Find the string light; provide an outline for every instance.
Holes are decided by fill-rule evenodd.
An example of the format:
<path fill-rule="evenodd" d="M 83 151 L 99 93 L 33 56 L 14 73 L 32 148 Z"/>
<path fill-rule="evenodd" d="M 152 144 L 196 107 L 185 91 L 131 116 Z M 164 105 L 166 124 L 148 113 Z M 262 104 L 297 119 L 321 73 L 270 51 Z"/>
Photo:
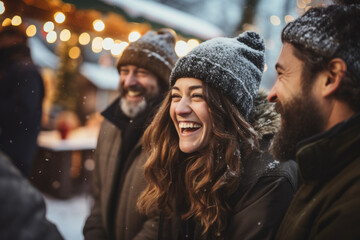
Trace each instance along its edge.
<path fill-rule="evenodd" d="M 2 21 L 2 26 L 7 26 L 11 25 L 11 19 L 9 18 L 5 18 L 3 22 Z"/>
<path fill-rule="evenodd" d="M 57 33 L 55 31 L 51 31 L 46 35 L 46 39 L 48 43 L 54 43 L 56 41 L 57 37 Z"/>
<path fill-rule="evenodd" d="M 59 24 L 64 22 L 65 21 L 65 17 L 64 13 L 60 12 L 56 12 L 54 15 L 54 19 L 58 24 L 59 22 Z"/>
<path fill-rule="evenodd" d="M 98 31 L 99 32 L 103 31 L 105 29 L 105 25 L 103 21 L 98 19 L 94 21 L 93 24 L 94 30 Z"/>
<path fill-rule="evenodd" d="M 195 39 L 189 39 L 187 42 L 188 47 L 188 51 L 190 51 L 194 48 L 199 45 L 199 41 Z"/>
<path fill-rule="evenodd" d="M 50 21 L 47 21 L 43 26 L 43 30 L 46 32 L 50 32 L 54 30 L 54 23 Z"/>
<path fill-rule="evenodd" d="M 134 42 L 140 38 L 141 36 L 141 34 L 135 31 L 134 31 L 130 33 L 128 37 L 129 42 Z"/>
<path fill-rule="evenodd" d="M 0 3 L 0 15 L 4 13 L 5 11 L 5 7 L 3 2 L 1 0 Z"/>
<path fill-rule="evenodd" d="M 87 45 L 90 41 L 90 35 L 88 33 L 84 32 L 85 33 L 81 33 L 78 40 L 81 45 Z"/>
<path fill-rule="evenodd" d="M 186 42 L 182 40 L 180 40 L 176 42 L 175 49 L 176 54 L 180 57 L 185 56 L 188 52 L 188 46 Z"/>
<path fill-rule="evenodd" d="M 273 15 L 270 17 L 270 22 L 274 25 L 276 25 L 274 26 L 280 25 L 281 21 L 279 17 L 275 15 Z"/>
<path fill-rule="evenodd" d="M 102 45 L 103 49 L 108 50 L 109 50 L 113 47 L 114 43 L 114 40 L 111 38 L 108 37 L 104 39 L 102 43 Z"/>
<path fill-rule="evenodd" d="M 79 47 L 76 46 L 72 47 L 69 51 L 69 56 L 71 59 L 75 59 L 79 58 L 79 57 L 81 53 L 81 51 Z"/>
<path fill-rule="evenodd" d="M 284 17 L 285 23 L 288 23 L 294 20 L 294 17 L 291 15 L 287 15 Z"/>
<path fill-rule="evenodd" d="M 115 42 L 112 49 L 111 50 L 111 54 L 114 56 L 118 56 L 122 54 L 122 53 L 129 44 L 127 42 L 123 42 L 119 43 L 120 42 Z"/>
<path fill-rule="evenodd" d="M 71 32 L 67 29 L 63 29 L 60 33 L 60 40 L 66 42 L 64 41 L 68 41 L 71 37 Z"/>
<path fill-rule="evenodd" d="M 95 37 L 92 42 L 92 51 L 96 53 L 98 53 L 102 51 L 102 45 L 103 39 L 100 37 Z"/>
<path fill-rule="evenodd" d="M 16 15 L 12 18 L 11 23 L 13 26 L 19 26 L 22 22 L 22 20 L 20 16 Z"/>
<path fill-rule="evenodd" d="M 35 36 L 35 35 L 37 31 L 36 27 L 35 25 L 31 25 L 26 28 L 26 33 L 28 37 L 32 37 Z"/>

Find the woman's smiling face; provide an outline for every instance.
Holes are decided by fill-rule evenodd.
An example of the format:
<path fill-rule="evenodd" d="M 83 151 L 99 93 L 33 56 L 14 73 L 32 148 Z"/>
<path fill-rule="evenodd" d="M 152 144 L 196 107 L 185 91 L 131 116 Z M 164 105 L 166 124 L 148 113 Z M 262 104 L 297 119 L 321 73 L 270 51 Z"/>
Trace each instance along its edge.
<path fill-rule="evenodd" d="M 179 136 L 179 146 L 181 151 L 185 153 L 192 153 L 201 149 L 208 144 L 211 130 L 211 125 L 209 109 L 207 104 L 203 97 L 203 83 L 201 80 L 193 78 L 180 78 L 175 83 L 171 90 L 171 96 L 170 115 Z"/>

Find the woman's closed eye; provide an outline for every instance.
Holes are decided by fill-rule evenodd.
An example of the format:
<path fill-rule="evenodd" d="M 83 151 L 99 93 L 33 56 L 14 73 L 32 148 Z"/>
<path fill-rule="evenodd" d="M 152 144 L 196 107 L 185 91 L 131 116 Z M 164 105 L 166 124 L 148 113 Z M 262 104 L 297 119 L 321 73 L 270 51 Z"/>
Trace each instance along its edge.
<path fill-rule="evenodd" d="M 172 93 L 174 94 L 171 94 L 171 100 L 174 101 L 178 101 L 182 98 L 181 97 L 179 94 L 175 93 Z"/>

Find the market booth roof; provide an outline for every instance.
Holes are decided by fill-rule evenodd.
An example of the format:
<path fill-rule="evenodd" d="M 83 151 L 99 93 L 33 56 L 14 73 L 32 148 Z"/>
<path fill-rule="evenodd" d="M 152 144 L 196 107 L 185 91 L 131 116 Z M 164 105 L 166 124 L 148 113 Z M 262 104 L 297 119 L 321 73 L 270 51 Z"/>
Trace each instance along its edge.
<path fill-rule="evenodd" d="M 196 38 L 202 40 L 206 40 L 215 37 L 224 36 L 224 32 L 217 27 L 203 20 L 178 10 L 159 3 L 147 1 L 133 0 L 57 0 L 3 0 L 7 8 L 7 12 L 29 18 L 45 21 L 52 19 L 55 12 L 60 11 L 66 15 L 66 21 L 62 24 L 75 31 L 81 32 L 86 31 L 93 31 L 92 23 L 96 19 L 102 19 L 106 26 L 102 34 L 106 36 L 126 39 L 130 32 L 135 31 L 143 34 L 150 29 L 157 29 L 165 27 L 171 28 L 181 35 L 186 38 Z"/>

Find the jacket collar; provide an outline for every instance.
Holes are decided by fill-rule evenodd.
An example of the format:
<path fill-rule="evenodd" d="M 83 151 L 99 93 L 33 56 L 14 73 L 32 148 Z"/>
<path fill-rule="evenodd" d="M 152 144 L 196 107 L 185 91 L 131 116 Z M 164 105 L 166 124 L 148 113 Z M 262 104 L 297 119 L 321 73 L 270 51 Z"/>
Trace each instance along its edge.
<path fill-rule="evenodd" d="M 299 165 L 300 173 L 304 181 L 324 180 L 333 176 L 339 172 L 359 155 L 360 143 L 360 113 L 357 113 L 349 119 L 338 124 L 326 132 L 321 133 L 302 141 L 297 146 L 297 152 L 296 157 Z"/>

